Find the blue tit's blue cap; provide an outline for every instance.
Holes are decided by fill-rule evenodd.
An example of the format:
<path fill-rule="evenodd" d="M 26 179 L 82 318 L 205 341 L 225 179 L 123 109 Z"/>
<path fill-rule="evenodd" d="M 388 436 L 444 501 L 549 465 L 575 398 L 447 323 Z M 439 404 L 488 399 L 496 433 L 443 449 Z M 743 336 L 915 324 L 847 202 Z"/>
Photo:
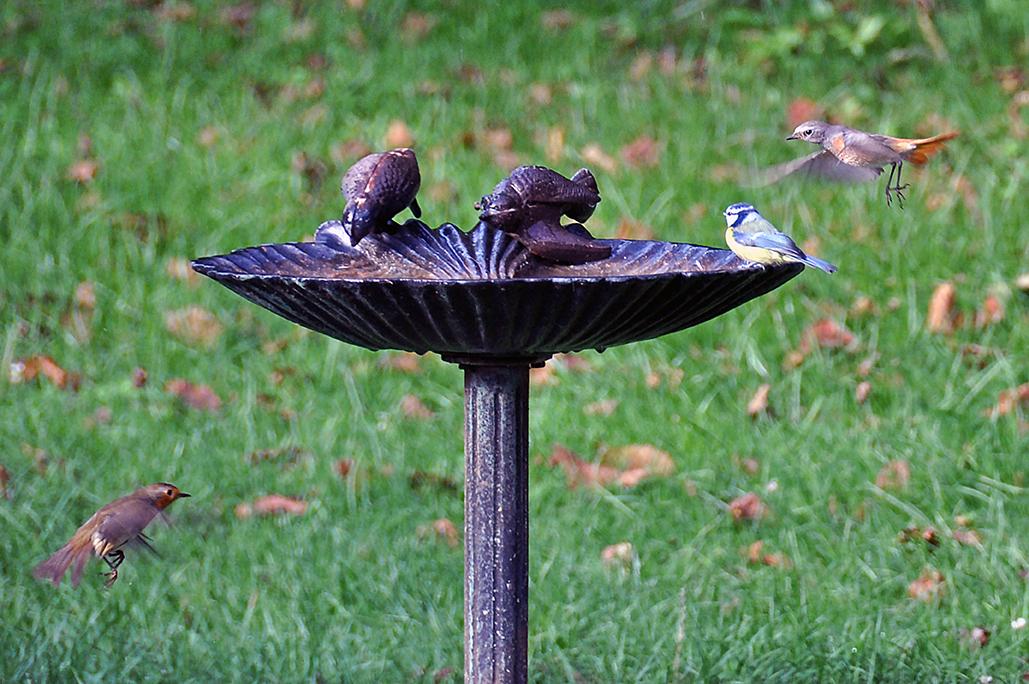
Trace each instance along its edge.
<path fill-rule="evenodd" d="M 756 211 L 752 205 L 748 203 L 734 203 L 726 208 L 722 215 L 729 216 L 743 214 Z"/>

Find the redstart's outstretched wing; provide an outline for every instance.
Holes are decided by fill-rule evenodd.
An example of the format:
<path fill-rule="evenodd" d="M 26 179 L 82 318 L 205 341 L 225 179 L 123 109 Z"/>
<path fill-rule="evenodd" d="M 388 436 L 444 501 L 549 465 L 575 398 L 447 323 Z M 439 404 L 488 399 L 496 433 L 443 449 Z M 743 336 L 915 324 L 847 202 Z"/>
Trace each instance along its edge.
<path fill-rule="evenodd" d="M 882 172 L 882 167 L 857 167 L 844 164 L 828 151 L 821 150 L 807 156 L 767 168 L 757 173 L 754 185 L 759 186 L 772 184 L 790 176 L 802 176 L 806 178 L 848 183 L 864 182 L 876 179 Z"/>
<path fill-rule="evenodd" d="M 153 519 L 159 510 L 148 501 L 125 497 L 116 510 L 111 510 L 101 521 L 92 535 L 91 541 L 95 552 L 98 557 L 102 557 L 115 550 L 136 537 Z"/>

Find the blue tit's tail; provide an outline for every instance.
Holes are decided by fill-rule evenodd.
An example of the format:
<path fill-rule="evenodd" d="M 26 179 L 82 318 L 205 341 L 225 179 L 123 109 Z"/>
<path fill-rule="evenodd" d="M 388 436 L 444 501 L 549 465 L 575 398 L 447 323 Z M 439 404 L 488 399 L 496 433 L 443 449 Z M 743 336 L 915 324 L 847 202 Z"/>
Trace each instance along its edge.
<path fill-rule="evenodd" d="M 819 258 L 808 255 L 804 255 L 802 261 L 805 265 L 819 269 L 827 273 L 831 274 L 837 271 L 837 267 L 830 263 Z"/>

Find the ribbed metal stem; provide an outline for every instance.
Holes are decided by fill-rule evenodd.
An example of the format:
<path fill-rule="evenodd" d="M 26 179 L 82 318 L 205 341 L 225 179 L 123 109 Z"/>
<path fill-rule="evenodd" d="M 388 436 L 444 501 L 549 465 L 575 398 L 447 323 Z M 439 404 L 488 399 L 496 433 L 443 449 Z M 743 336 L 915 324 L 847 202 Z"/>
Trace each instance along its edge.
<path fill-rule="evenodd" d="M 528 592 L 528 362 L 514 365 L 481 365 L 461 364 L 465 372 L 465 453 L 466 463 L 465 508 L 465 682 L 477 684 L 495 683 L 514 684 L 527 682 Z"/>

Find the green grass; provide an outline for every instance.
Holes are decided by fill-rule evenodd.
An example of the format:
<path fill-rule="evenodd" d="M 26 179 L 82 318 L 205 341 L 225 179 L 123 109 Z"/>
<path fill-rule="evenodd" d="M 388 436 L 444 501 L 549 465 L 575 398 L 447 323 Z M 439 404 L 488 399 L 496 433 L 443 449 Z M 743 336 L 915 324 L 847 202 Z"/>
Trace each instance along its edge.
<path fill-rule="evenodd" d="M 508 127 L 522 163 L 549 163 L 568 175 L 583 163 L 579 150 L 595 142 L 611 155 L 642 134 L 660 141 L 659 166 L 597 171 L 604 200 L 590 226 L 609 236 L 624 216 L 644 222 L 661 238 L 722 245 L 722 207 L 743 199 L 841 267 L 834 278 L 810 271 L 772 294 L 686 333 L 586 357 L 593 372 L 557 371 L 558 384 L 532 389 L 530 669 L 533 681 L 977 681 L 1016 682 L 1028 668 L 1029 630 L 1011 630 L 1011 619 L 1029 616 L 1027 454 L 1024 409 L 995 420 L 983 416 L 1002 390 L 1029 381 L 1029 308 L 1011 282 L 1029 266 L 1026 142 L 1012 138 L 1011 99 L 994 78 L 997 68 L 1027 63 L 1029 19 L 1018 1 L 944 4 L 933 17 L 952 60 L 936 61 L 917 27 L 915 9 L 896 3 L 861 3 L 863 15 L 824 3 L 644 3 L 632 11 L 613 1 L 574 8 L 569 28 L 543 28 L 540 7 L 479 9 L 480 2 L 420 6 L 437 23 L 419 40 L 403 37 L 404 4 L 371 0 L 362 12 L 336 2 L 291 15 L 288 3 L 262 3 L 245 33 L 225 24 L 220 7 L 201 1 L 184 21 L 162 20 L 154 10 L 115 3 L 5 3 L 0 10 L 0 359 L 5 370 L 16 359 L 43 353 L 84 376 L 79 392 L 0 380 L 0 462 L 11 473 L 11 499 L 0 502 L 0 681 L 430 681 L 442 667 L 461 672 L 462 551 L 417 536 L 417 527 L 440 517 L 463 519 L 459 493 L 408 484 L 415 470 L 462 479 L 460 372 L 432 357 L 414 376 L 378 367 L 379 355 L 308 334 L 208 282 L 190 285 L 166 275 L 166 262 L 267 242 L 301 239 L 342 208 L 336 182 L 350 160 L 332 158 L 333 145 L 352 139 L 380 149 L 390 120 L 406 121 L 417 141 L 423 177 L 421 203 L 430 222 L 474 223 L 473 202 L 508 171 L 468 135 Z M 908 208 L 887 210 L 877 187 L 779 186 L 746 191 L 717 172 L 786 160 L 808 150 L 783 142 L 789 101 L 803 95 L 859 126 L 912 135 L 944 119 L 964 134 L 924 171 L 912 173 Z M 174 527 L 154 526 L 159 563 L 131 551 L 119 584 L 103 592 L 94 562 L 78 590 L 35 582 L 29 572 L 101 503 L 157 479 L 175 482 L 195 496 L 171 509 Z M 601 444 L 651 443 L 673 454 L 678 472 L 629 490 L 571 491 L 546 456 L 558 441 L 592 460 Z M 944 280 L 954 281 L 966 317 L 992 292 L 1007 303 L 1002 322 L 941 337 L 925 332 L 929 295 Z M 856 352 L 817 350 L 795 371 L 782 366 L 807 326 L 826 315 L 847 326 L 859 340 Z M 165 331 L 164 313 L 193 304 L 212 311 L 226 328 L 210 350 L 184 344 Z M 237 520 L 234 505 L 274 491 L 310 500 L 304 517 Z M 184 408 L 162 388 L 174 376 L 210 384 L 226 403 L 216 415 Z M 96 303 L 88 340 L 77 339 L 62 321 L 82 280 L 95 283 Z M 760 492 L 773 514 L 757 523 L 733 525 L 723 504 L 746 491 Z M 100 171 L 87 187 L 67 179 L 80 134 L 90 136 Z M 928 568 L 944 574 L 947 590 L 936 604 L 912 601 L 906 586 Z M 670 47 L 679 59 L 676 72 L 628 76 L 640 53 Z M 250 451 L 293 445 L 310 452 L 293 467 L 246 462 Z M 899 458 L 912 465 L 907 488 L 883 492 L 873 485 L 881 466 Z M 639 562 L 624 572 L 603 567 L 601 549 L 624 539 L 633 542 Z M 743 550 L 756 539 L 791 559 L 791 569 L 748 564 Z M 984 548 L 961 547 L 949 537 L 957 515 L 970 516 Z M 326 165 L 324 183 L 311 185 L 291 164 L 301 150 Z M 744 415 L 747 400 L 766 381 L 774 414 L 752 422 Z M 896 542 L 908 524 L 936 527 L 941 547 Z M 430 421 L 407 420 L 398 406 L 405 393 L 420 396 L 436 413 Z M 854 402 L 858 365 L 874 356 L 869 402 Z M 982 650 L 965 646 L 958 632 L 980 624 L 993 632 Z M 565 133 L 561 159 L 546 160 L 546 132 L 559 125 Z M 647 373 L 683 370 L 682 385 L 647 388 Z M 583 415 L 585 402 L 619 398 L 611 417 Z M 46 450 L 51 465 L 42 475 L 21 445 Z M 361 476 L 340 480 L 332 463 L 354 458 Z M 874 316 L 847 313 L 862 294 L 876 303 Z M 980 365 L 960 353 L 973 342 L 990 350 Z M 550 86 L 550 105 L 531 100 L 531 84 Z M 959 175 L 974 189 L 974 206 L 952 187 Z M 748 456 L 760 462 L 753 476 L 734 463 Z M 135 367 L 148 370 L 147 387 L 132 387 Z M 218 131 L 211 148 L 197 140 L 206 126 Z M 325 93 L 303 96 L 305 86 L 320 77 Z M 110 423 L 89 422 L 100 406 L 110 409 Z M 309 68 L 313 53 L 328 59 L 324 71 Z M 261 345 L 279 339 L 289 344 L 269 355 Z M 455 193 L 428 191 L 448 180 Z M 273 371 L 295 370 L 277 385 Z"/>

